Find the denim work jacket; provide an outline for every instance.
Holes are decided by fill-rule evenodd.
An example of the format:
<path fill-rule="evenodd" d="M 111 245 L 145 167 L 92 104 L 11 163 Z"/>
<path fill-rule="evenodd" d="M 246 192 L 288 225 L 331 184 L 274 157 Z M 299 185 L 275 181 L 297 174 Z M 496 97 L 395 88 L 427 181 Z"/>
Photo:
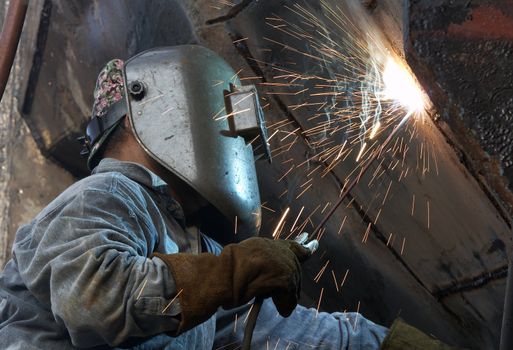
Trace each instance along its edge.
<path fill-rule="evenodd" d="M 197 254 L 203 250 L 218 254 L 222 249 L 216 242 L 192 228 L 186 228 L 182 208 L 167 194 L 165 182 L 145 168 L 137 164 L 104 158 L 90 176 L 72 185 L 47 206 L 28 224 L 21 227 L 16 234 L 11 258 L 0 277 L 0 349 L 72 349 L 83 348 L 106 349 L 114 348 L 133 349 L 234 349 L 240 346 L 248 306 L 232 310 L 219 309 L 209 320 L 178 336 L 172 337 L 179 324 L 180 305 L 175 298 L 177 291 L 172 275 L 162 260 L 151 255 L 155 252 L 170 254 L 180 252 Z M 321 349 L 378 349 L 387 332 L 386 328 L 377 325 L 354 313 L 321 313 L 299 306 L 289 318 L 280 318 L 272 302 L 266 301 L 262 308 L 253 337 L 254 348 Z"/>

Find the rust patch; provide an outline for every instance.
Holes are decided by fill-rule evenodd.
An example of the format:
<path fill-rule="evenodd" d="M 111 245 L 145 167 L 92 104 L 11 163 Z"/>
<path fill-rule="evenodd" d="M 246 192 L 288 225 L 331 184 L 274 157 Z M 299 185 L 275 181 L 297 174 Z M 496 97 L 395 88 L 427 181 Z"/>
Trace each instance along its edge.
<path fill-rule="evenodd" d="M 513 18 L 502 10 L 492 5 L 483 5 L 472 10 L 472 13 L 469 19 L 460 24 L 456 23 L 451 23 L 448 28 L 448 35 L 457 36 L 468 38 L 487 39 L 504 39 L 513 40 Z M 513 13 L 513 3 L 506 6 L 509 8 L 509 13 Z"/>

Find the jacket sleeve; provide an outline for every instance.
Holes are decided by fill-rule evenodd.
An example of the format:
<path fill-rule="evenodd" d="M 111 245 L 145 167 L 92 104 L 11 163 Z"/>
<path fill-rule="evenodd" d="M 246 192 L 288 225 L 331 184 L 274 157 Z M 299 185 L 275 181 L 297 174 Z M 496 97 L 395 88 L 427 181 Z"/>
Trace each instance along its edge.
<path fill-rule="evenodd" d="M 32 239 L 18 244 L 15 251 L 20 267 L 20 272 L 29 289 L 43 304 L 49 306 L 57 322 L 65 327 L 75 347 L 90 347 L 102 344 L 117 346 L 132 337 L 144 337 L 163 332 L 177 330 L 180 310 L 177 302 L 170 303 L 177 294 L 173 278 L 164 263 L 159 258 L 150 258 L 158 238 L 157 234 L 139 205 L 134 205 L 131 199 L 104 190 L 87 190 L 81 192 L 71 201 L 40 219 L 33 229 Z"/>
<path fill-rule="evenodd" d="M 368 350 L 379 349 L 388 331 L 386 328 L 375 324 L 358 313 L 332 313 L 318 312 L 314 309 L 297 306 L 294 312 L 288 318 L 284 318 L 279 315 L 270 299 L 266 299 L 263 304 L 255 328 L 252 343 L 252 348 L 259 349 L 273 349 L 277 348 L 298 349 L 317 349 Z M 246 318 L 250 305 L 232 310 L 219 310 L 217 314 L 217 324 L 214 348 L 218 348 L 230 344 L 235 348 L 242 343 Z"/>

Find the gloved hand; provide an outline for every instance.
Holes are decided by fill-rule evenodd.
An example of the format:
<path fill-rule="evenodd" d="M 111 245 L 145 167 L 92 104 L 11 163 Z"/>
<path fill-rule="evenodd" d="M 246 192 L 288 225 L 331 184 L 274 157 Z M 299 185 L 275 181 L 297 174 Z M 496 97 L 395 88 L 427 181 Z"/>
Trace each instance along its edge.
<path fill-rule="evenodd" d="M 205 321 L 213 315 L 220 306 L 228 309 L 243 305 L 255 297 L 272 297 L 279 313 L 285 317 L 289 316 L 296 307 L 299 296 L 301 281 L 301 270 L 300 263 L 308 258 L 315 248 L 316 241 L 305 246 L 293 241 L 262 238 L 250 238 L 240 243 L 227 245 L 219 256 L 209 253 L 202 253 L 198 255 L 182 253 L 172 254 L 154 254 L 166 263 L 170 270 L 176 283 L 179 296 L 181 311 L 181 321 L 177 335 Z M 300 239 L 302 244 L 305 240 L 304 233 Z"/>
<path fill-rule="evenodd" d="M 381 350 L 401 350 L 405 349 L 416 350 L 464 350 L 459 348 L 449 346 L 440 341 L 433 338 L 427 335 L 414 327 L 409 325 L 400 319 L 396 319 L 389 331 L 389 333 L 381 346 Z"/>

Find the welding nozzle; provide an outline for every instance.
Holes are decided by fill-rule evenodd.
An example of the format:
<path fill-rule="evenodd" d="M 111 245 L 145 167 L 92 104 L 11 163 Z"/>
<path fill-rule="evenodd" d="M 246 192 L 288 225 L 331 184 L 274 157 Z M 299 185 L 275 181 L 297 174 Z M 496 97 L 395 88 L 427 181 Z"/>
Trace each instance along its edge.
<path fill-rule="evenodd" d="M 303 232 L 294 239 L 294 241 L 298 243 L 304 247 L 305 248 L 309 250 L 311 255 L 317 250 L 319 246 L 319 242 L 315 239 L 308 242 L 307 243 L 309 235 L 307 232 Z"/>

